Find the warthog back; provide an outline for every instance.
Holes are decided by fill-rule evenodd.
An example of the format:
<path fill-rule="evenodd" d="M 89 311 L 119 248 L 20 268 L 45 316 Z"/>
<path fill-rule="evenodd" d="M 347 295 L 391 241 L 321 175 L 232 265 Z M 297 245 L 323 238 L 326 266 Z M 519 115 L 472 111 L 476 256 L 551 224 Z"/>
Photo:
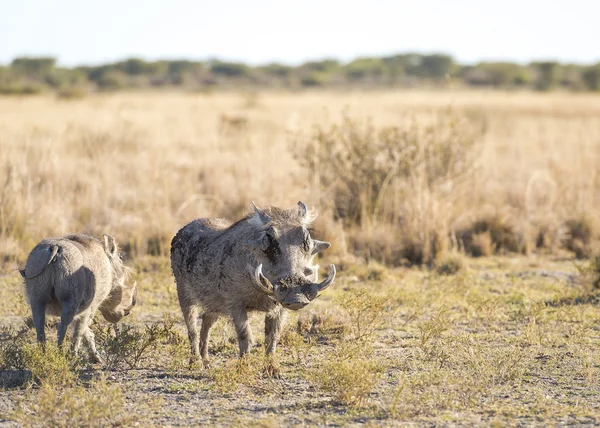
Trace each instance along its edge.
<path fill-rule="evenodd" d="M 109 235 L 104 235 L 104 242 L 87 235 L 68 235 L 61 238 L 51 238 L 43 240 L 33 249 L 28 258 L 25 269 L 20 271 L 25 280 L 25 287 L 27 298 L 32 310 L 32 314 L 37 333 L 38 341 L 45 342 L 45 314 L 60 316 L 61 320 L 58 330 L 58 344 L 62 345 L 68 325 L 74 321 L 75 327 L 73 348 L 77 351 L 83 337 L 87 341 L 93 359 L 98 360 L 92 333 L 89 327 L 93 314 L 99 309 L 109 321 L 116 322 L 130 311 L 134 303 L 136 286 L 125 287 L 125 268 L 119 256 L 116 241 Z"/>

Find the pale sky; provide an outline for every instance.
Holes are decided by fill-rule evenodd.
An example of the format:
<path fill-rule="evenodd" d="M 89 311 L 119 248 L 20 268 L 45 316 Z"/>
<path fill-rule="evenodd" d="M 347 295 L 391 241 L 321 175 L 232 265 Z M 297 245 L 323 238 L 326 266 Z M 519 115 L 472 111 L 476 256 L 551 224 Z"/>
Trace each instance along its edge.
<path fill-rule="evenodd" d="M 167 1 L 115 0 L 0 0 L 0 64 L 7 64 L 16 56 L 56 56 L 61 65 L 97 64 L 132 57 L 140 57 L 147 60 L 181 58 L 199 60 L 213 58 L 257 64 L 274 61 L 295 64 L 311 59 L 334 58 L 345 61 L 360 56 L 385 55 L 410 51 L 449 53 L 464 64 L 485 60 L 509 60 L 525 63 L 534 60 L 550 59 L 565 62 L 590 63 L 600 61 L 600 0 L 506 0 L 500 1 L 472 0 L 372 0 L 368 1 L 340 0 L 245 0 L 214 1 L 172 0 Z"/>

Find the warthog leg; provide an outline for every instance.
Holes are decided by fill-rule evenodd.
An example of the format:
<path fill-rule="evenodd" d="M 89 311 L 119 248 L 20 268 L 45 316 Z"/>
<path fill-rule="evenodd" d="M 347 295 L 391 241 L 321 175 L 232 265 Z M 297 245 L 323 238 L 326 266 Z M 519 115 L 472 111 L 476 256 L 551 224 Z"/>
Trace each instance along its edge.
<path fill-rule="evenodd" d="M 73 325 L 74 323 L 72 350 L 75 355 L 77 355 L 79 351 L 86 326 L 87 322 L 87 318 L 89 317 L 89 313 L 85 313 L 87 314 L 81 316 L 74 320 Z"/>
<path fill-rule="evenodd" d="M 280 305 L 277 305 L 275 309 L 265 315 L 265 338 L 266 354 L 271 356 L 275 355 L 275 351 L 285 319 L 285 313 Z"/>
<path fill-rule="evenodd" d="M 89 358 L 90 356 L 91 361 L 98 363 L 103 361 L 97 351 L 95 344 L 95 337 L 89 326 L 91 322 L 91 311 L 87 311 L 74 321 L 74 336 L 73 351 L 75 355 L 77 355 L 81 345 L 82 339 L 84 339 L 88 348 Z"/>
<path fill-rule="evenodd" d="M 89 352 L 90 357 L 92 361 L 98 363 L 102 363 L 103 361 L 95 346 L 95 338 L 94 334 L 90 328 L 88 322 L 85 329 L 84 334 L 85 339 L 88 346 Z M 90 321 L 91 323 L 91 318 Z"/>
<path fill-rule="evenodd" d="M 199 338 L 197 326 L 198 307 L 194 304 L 190 304 L 186 301 L 182 301 L 182 299 L 180 299 L 182 311 L 187 328 L 188 332 L 188 336 L 190 344 L 191 353 L 190 360 L 190 365 L 198 361 L 200 357 L 199 348 Z"/>
<path fill-rule="evenodd" d="M 33 321 L 36 331 L 37 337 L 37 341 L 41 343 L 45 343 L 46 339 L 45 334 L 45 324 L 46 306 L 46 302 L 42 301 L 36 301 L 31 303 L 32 311 L 32 315 Z"/>
<path fill-rule="evenodd" d="M 210 334 L 210 330 L 215 323 L 219 318 L 218 314 L 212 313 L 204 313 L 202 316 L 202 323 L 200 337 L 200 352 L 204 365 L 208 366 L 209 362 L 208 355 L 208 346 Z"/>
<path fill-rule="evenodd" d="M 61 302 L 62 307 L 61 320 L 58 327 L 58 346 L 61 347 L 63 343 L 68 327 L 73 320 L 76 313 L 76 309 L 72 303 L 68 301 Z"/>
<path fill-rule="evenodd" d="M 253 336 L 251 332 L 246 309 L 242 307 L 236 307 L 231 309 L 231 315 L 236 329 L 239 345 L 240 353 L 240 357 L 248 353 L 249 347 L 253 342 Z"/>

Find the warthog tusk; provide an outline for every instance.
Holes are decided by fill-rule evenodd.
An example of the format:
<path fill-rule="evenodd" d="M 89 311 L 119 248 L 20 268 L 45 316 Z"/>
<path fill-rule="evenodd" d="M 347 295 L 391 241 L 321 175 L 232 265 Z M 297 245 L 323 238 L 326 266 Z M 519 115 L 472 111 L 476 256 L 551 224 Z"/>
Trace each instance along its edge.
<path fill-rule="evenodd" d="M 314 288 L 317 288 L 315 295 L 312 300 L 313 300 L 319 296 L 321 292 L 331 285 L 333 282 L 335 278 L 336 274 L 336 269 L 334 265 L 335 264 L 330 264 L 330 271 L 328 276 L 325 280 L 320 283 L 316 283 L 312 284 L 311 288 L 314 290 Z"/>
<path fill-rule="evenodd" d="M 266 293 L 270 297 L 275 295 L 273 291 L 274 287 L 267 278 L 263 275 L 262 270 L 262 264 L 259 264 L 254 273 L 254 279 L 255 281 L 251 283 L 258 289 Z"/>

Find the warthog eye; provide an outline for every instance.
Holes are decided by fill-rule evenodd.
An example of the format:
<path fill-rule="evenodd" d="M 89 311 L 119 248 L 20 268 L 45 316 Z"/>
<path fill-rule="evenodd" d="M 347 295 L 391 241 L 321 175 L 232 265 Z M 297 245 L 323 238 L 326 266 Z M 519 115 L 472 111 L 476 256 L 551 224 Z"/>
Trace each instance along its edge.
<path fill-rule="evenodd" d="M 267 233 L 265 237 L 267 240 L 267 247 L 264 251 L 265 254 L 272 263 L 276 263 L 281 253 L 278 241 L 271 235 Z"/>
<path fill-rule="evenodd" d="M 304 238 L 302 246 L 303 246 L 304 251 L 309 252 L 311 248 L 311 241 L 310 232 L 308 231 L 306 231 L 304 235 Z"/>

